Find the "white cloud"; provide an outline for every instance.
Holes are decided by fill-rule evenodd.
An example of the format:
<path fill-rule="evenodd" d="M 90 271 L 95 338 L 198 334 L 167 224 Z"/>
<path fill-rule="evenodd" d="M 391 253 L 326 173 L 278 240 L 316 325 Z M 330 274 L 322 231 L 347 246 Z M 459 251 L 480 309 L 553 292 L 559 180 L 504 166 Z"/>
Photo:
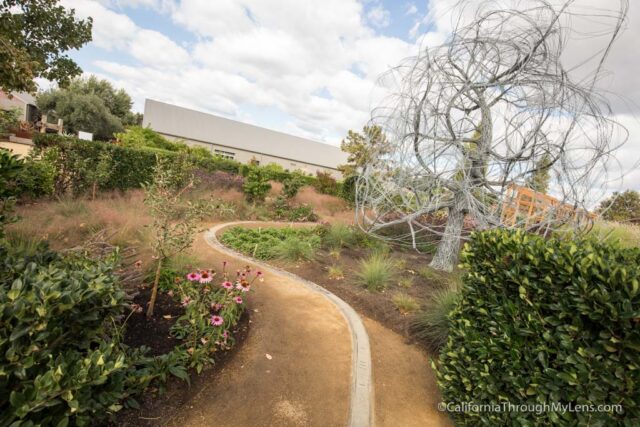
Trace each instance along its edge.
<path fill-rule="evenodd" d="M 408 3 L 406 6 L 406 10 L 405 14 L 408 15 L 413 15 L 417 13 L 418 11 L 418 9 L 415 4 L 411 3 Z"/>
<path fill-rule="evenodd" d="M 371 23 L 375 26 L 379 28 L 383 28 L 389 26 L 391 19 L 390 12 L 384 8 L 381 4 L 377 4 L 372 8 L 368 11 L 367 17 Z"/>
<path fill-rule="evenodd" d="M 189 53 L 160 32 L 140 28 L 128 17 L 121 13 L 114 12 L 96 1 L 80 0 L 63 0 L 62 4 L 67 7 L 75 9 L 79 17 L 93 17 L 92 43 L 96 46 L 109 51 L 117 51 L 131 56 L 145 65 L 168 67 L 179 66 L 189 61 Z"/>

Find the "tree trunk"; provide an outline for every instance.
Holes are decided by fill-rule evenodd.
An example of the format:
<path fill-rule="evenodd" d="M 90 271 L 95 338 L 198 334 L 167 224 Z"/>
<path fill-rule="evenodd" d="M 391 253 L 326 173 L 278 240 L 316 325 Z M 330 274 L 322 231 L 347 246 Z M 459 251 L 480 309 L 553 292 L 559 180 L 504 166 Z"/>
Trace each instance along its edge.
<path fill-rule="evenodd" d="M 96 191 L 97 183 L 94 182 L 92 186 L 92 201 L 95 200 Z"/>
<path fill-rule="evenodd" d="M 154 308 L 156 300 L 162 264 L 162 260 L 161 257 L 158 261 L 153 285 L 151 297 L 148 304 L 148 308 L 146 314 L 148 318 L 152 317 L 154 312 Z"/>
<path fill-rule="evenodd" d="M 449 209 L 447 222 L 445 228 L 444 233 L 439 243 L 435 254 L 430 264 L 431 267 L 437 270 L 450 272 L 457 263 L 460 249 L 460 240 L 464 221 L 465 213 L 460 197 L 456 197 L 457 200 L 453 207 Z"/>

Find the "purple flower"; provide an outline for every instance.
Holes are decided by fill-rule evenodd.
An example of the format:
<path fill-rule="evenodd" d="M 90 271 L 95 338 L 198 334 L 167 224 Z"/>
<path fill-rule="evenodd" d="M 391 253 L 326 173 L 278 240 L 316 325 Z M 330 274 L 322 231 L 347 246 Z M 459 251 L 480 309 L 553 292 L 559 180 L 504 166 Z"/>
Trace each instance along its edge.
<path fill-rule="evenodd" d="M 187 279 L 190 281 L 194 282 L 195 281 L 199 281 L 201 277 L 202 276 L 198 273 L 196 272 L 192 272 L 187 275 Z"/>
<path fill-rule="evenodd" d="M 234 302 L 237 304 L 242 304 L 243 302 L 243 301 L 242 297 L 238 296 L 237 295 L 234 299 Z"/>
<path fill-rule="evenodd" d="M 219 326 L 223 324 L 224 323 L 224 319 L 220 316 L 216 315 L 212 315 L 214 316 L 211 316 L 210 321 L 211 325 L 215 326 Z"/>

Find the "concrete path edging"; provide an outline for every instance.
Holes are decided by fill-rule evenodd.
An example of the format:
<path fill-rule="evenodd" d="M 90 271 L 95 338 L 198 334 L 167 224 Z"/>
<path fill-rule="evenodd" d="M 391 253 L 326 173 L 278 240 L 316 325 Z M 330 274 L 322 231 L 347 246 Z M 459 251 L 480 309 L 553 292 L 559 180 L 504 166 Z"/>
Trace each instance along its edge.
<path fill-rule="evenodd" d="M 265 271 L 269 271 L 273 273 L 284 275 L 299 282 L 309 289 L 324 296 L 337 307 L 346 320 L 351 333 L 352 349 L 352 377 L 349 427 L 372 427 L 374 423 L 374 395 L 372 373 L 371 351 L 367 332 L 361 319 L 354 309 L 339 297 L 320 286 L 285 270 L 270 265 L 240 253 L 225 246 L 219 241 L 216 234 L 221 230 L 228 227 L 263 223 L 258 221 L 237 221 L 218 224 L 205 232 L 204 236 L 206 243 L 219 251 L 233 257 L 258 266 Z"/>

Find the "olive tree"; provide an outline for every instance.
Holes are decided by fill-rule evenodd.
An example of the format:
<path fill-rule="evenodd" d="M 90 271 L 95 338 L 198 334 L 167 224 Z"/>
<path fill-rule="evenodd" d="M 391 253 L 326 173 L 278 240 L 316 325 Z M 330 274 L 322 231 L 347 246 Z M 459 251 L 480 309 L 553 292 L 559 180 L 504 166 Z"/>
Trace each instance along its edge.
<path fill-rule="evenodd" d="M 392 93 L 374 112 L 371 122 L 381 127 L 388 139 L 389 149 L 372 157 L 357 185 L 357 211 L 360 225 L 373 235 L 388 236 L 384 230 L 402 225 L 406 230 L 398 238 L 409 241 L 415 248 L 421 235 L 437 236 L 438 244 L 430 266 L 442 270 L 451 270 L 457 261 L 460 243 L 469 228 L 524 227 L 550 230 L 572 222 L 573 216 L 564 214 L 568 207 L 575 211 L 589 209 L 593 203 L 588 193 L 607 185 L 612 152 L 626 140 L 626 130 L 615 123 L 607 100 L 595 85 L 603 71 L 603 64 L 626 19 L 627 1 L 622 1 L 619 11 L 594 11 L 590 18 L 608 26 L 608 33 L 598 26 L 598 35 L 607 34 L 604 50 L 585 53 L 588 75 L 578 75 L 565 64 L 566 41 L 572 34 L 572 19 L 579 13 L 582 18 L 589 12 L 584 6 L 574 11 L 575 0 L 549 1 L 545 0 L 476 2 L 480 5 L 469 11 L 471 2 L 459 2 L 453 30 L 444 45 L 422 49 L 418 56 L 406 60 L 382 79 Z M 548 190 L 559 202 L 542 212 L 535 224 L 520 220 L 506 223 L 504 211 L 514 206 L 511 188 L 536 181 L 549 174 Z"/>

